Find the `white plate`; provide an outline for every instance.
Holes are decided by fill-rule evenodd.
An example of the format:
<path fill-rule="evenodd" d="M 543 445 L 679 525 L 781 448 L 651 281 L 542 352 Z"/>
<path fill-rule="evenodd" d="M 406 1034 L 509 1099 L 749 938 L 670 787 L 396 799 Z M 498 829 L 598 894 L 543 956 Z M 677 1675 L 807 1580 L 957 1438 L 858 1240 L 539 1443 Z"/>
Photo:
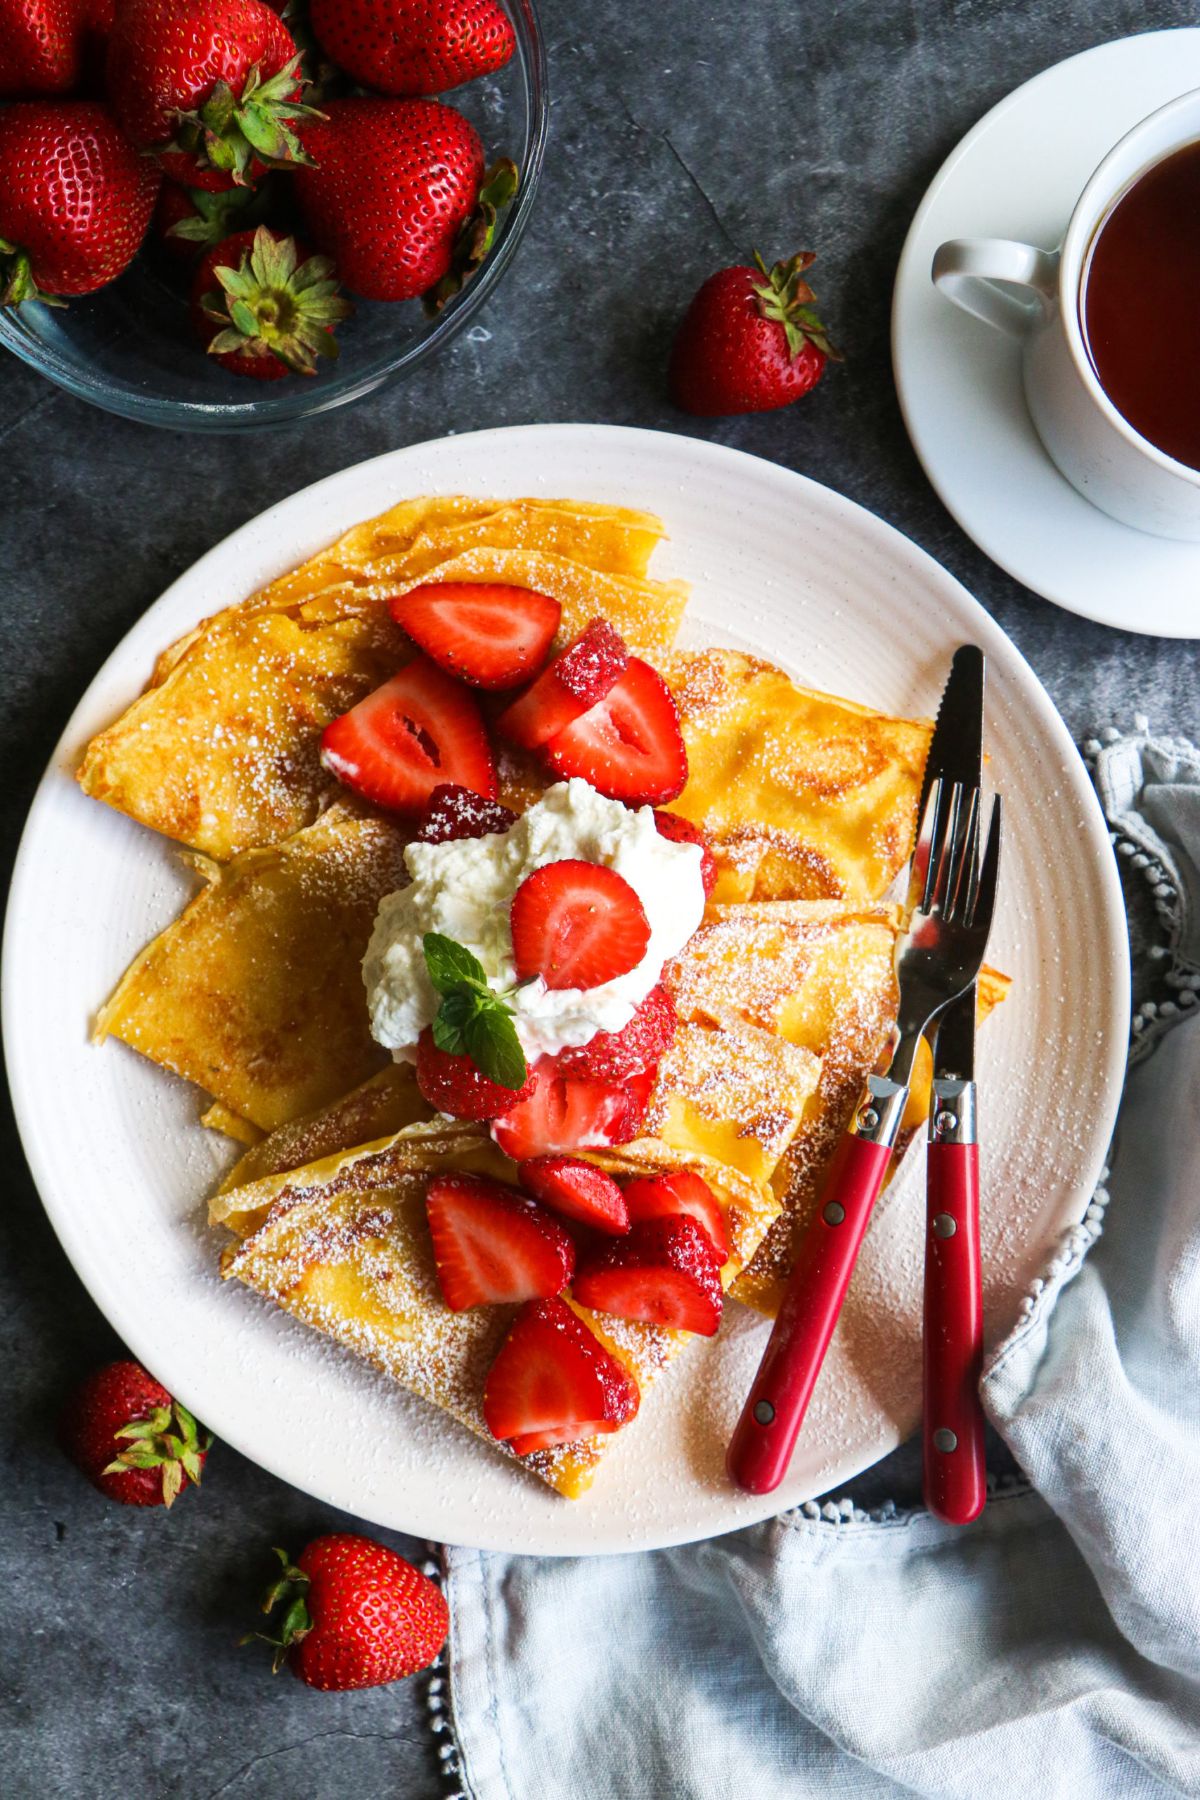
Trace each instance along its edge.
<path fill-rule="evenodd" d="M 955 236 L 1000 236 L 1055 248 L 1086 180 L 1111 146 L 1148 112 L 1200 84 L 1200 29 L 1153 32 L 1100 46 L 1061 63 L 1011 93 L 973 128 L 942 166 L 916 213 L 899 265 L 893 302 L 892 347 L 897 388 L 909 433 L 931 483 L 960 525 L 992 559 L 1024 585 L 1074 613 L 1130 631 L 1175 637 L 1200 637 L 1200 546 L 1143 534 L 1108 517 L 1082 498 L 1055 469 L 1033 428 L 1023 399 L 1018 344 L 958 310 L 933 288 L 929 272 L 937 245 Z"/>
<path fill-rule="evenodd" d="M 198 1094 L 117 1044 L 89 1045 L 88 1019 L 139 947 L 174 915 L 190 885 L 168 843 L 82 795 L 69 775 L 82 744 L 137 694 L 158 651 L 197 620 L 304 559 L 344 529 L 402 497 L 432 491 L 578 497 L 647 507 L 662 514 L 671 533 L 654 566 L 694 583 L 686 641 L 740 645 L 780 660 L 798 679 L 904 715 L 933 711 L 954 645 L 974 638 L 990 656 L 988 740 L 1010 827 L 992 960 L 1015 975 L 1015 992 L 983 1033 L 983 1232 L 987 1326 L 992 1341 L 1010 1328 L 1026 1288 L 1088 1203 L 1116 1110 L 1129 1019 L 1125 924 L 1109 841 L 1085 771 L 1049 699 L 1012 644 L 952 577 L 888 525 L 824 487 L 755 458 L 684 437 L 597 426 L 541 426 L 480 433 L 395 451 L 296 494 L 231 536 L 175 583 L 124 639 L 88 690 L 36 795 L 15 873 L 4 954 L 4 1030 L 16 1110 L 35 1181 L 76 1270 L 131 1349 L 222 1438 L 291 1483 L 370 1521 L 459 1544 L 553 1554 L 624 1551 L 687 1541 L 749 1523 L 829 1488 L 878 1459 L 911 1432 L 918 1417 L 922 1212 L 916 1157 L 881 1204 L 787 1484 L 769 1500 L 738 1494 L 722 1476 L 722 1452 L 763 1343 L 765 1323 L 735 1304 L 718 1339 L 690 1347 L 647 1396 L 639 1424 L 620 1438 L 587 1499 L 565 1502 L 434 1411 L 216 1272 L 217 1237 L 204 1226 L 204 1197 L 222 1162 L 223 1141 L 198 1126 Z"/>

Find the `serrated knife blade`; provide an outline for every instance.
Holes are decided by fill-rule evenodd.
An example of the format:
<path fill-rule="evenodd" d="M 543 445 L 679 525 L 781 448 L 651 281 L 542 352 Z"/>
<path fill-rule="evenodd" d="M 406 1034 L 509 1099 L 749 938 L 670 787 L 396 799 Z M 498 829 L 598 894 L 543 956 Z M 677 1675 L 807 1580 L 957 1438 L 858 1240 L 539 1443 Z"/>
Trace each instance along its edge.
<path fill-rule="evenodd" d="M 919 818 L 934 779 L 980 788 L 982 779 L 985 655 L 977 645 L 966 644 L 955 652 L 940 705 L 924 771 Z M 967 1080 L 973 1078 L 975 1035 L 976 987 L 975 982 L 941 1014 L 934 1042 L 935 1076 Z"/>

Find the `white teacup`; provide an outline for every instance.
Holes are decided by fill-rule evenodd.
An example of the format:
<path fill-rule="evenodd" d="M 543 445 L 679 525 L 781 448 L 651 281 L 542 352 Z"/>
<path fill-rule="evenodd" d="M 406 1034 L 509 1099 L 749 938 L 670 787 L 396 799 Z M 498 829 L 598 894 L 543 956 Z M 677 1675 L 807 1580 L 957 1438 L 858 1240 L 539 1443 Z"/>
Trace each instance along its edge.
<path fill-rule="evenodd" d="M 935 254 L 931 276 L 941 291 L 963 310 L 1023 342 L 1023 381 L 1030 414 L 1047 451 L 1068 481 L 1098 508 L 1129 525 L 1158 536 L 1200 541 L 1200 472 L 1164 452 L 1141 435 L 1116 408 L 1099 383 L 1084 341 L 1080 315 L 1081 286 L 1091 245 L 1116 200 L 1151 166 L 1200 137 L 1200 93 L 1198 89 L 1168 104 L 1139 123 L 1108 152 L 1079 196 L 1060 248 L 1054 252 L 1003 239 L 958 239 L 942 244 Z"/>

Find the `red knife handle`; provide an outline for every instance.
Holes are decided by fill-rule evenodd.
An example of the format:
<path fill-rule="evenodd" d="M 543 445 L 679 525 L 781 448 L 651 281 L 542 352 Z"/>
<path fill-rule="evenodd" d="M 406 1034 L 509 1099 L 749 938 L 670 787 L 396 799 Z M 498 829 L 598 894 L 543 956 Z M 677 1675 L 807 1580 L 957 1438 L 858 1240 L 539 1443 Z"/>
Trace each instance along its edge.
<path fill-rule="evenodd" d="M 818 1213 L 801 1242 L 773 1331 L 729 1446 L 726 1469 L 734 1483 L 751 1493 L 771 1493 L 783 1479 L 849 1285 L 856 1257 L 892 1153 L 895 1132 L 882 1141 L 848 1133 L 835 1154 Z M 895 1111 L 897 1127 L 903 1100 Z"/>
<path fill-rule="evenodd" d="M 986 1495 L 983 1416 L 978 1393 L 982 1361 L 982 1314 L 978 1212 L 978 1144 L 938 1142 L 934 1137 L 928 1144 L 925 1282 L 924 1295 L 923 1463 L 925 1503 L 934 1514 L 952 1524 L 967 1524 L 982 1512 Z"/>

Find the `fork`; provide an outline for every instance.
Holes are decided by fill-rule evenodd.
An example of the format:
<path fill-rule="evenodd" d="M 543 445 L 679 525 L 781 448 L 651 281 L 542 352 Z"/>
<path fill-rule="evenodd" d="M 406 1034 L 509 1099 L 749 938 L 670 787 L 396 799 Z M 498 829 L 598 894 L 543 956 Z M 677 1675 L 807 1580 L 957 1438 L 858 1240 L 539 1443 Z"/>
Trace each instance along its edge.
<path fill-rule="evenodd" d="M 729 1446 L 726 1465 L 733 1481 L 751 1493 L 770 1493 L 783 1479 L 839 1314 L 871 1212 L 882 1185 L 902 1121 L 918 1045 L 929 1024 L 974 980 L 982 963 L 993 914 L 1000 854 L 1001 802 L 994 799 L 985 849 L 980 859 L 980 796 L 977 788 L 937 780 L 931 784 L 910 869 L 907 925 L 897 939 L 894 959 L 900 999 L 888 1074 L 870 1076 L 851 1124 L 834 1155 L 819 1210 L 800 1245 L 776 1322 Z"/>

